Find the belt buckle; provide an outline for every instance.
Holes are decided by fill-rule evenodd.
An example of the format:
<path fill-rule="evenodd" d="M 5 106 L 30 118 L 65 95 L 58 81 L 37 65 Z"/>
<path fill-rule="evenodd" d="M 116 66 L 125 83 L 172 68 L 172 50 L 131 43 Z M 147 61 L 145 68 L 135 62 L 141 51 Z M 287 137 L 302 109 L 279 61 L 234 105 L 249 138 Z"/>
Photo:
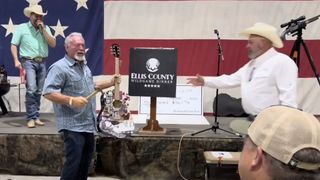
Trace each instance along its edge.
<path fill-rule="evenodd" d="M 43 62 L 43 58 L 41 57 L 35 57 L 33 60 L 36 62 L 40 63 Z"/>

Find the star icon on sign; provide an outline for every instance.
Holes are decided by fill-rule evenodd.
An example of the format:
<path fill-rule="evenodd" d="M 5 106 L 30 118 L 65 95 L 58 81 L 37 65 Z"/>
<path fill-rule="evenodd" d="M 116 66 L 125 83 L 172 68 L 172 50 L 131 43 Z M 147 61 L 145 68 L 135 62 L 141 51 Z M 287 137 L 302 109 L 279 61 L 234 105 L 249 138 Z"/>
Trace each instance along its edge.
<path fill-rule="evenodd" d="M 85 7 L 83 8 L 88 9 L 87 4 L 86 4 L 88 0 L 75 0 L 76 3 L 77 1 L 77 7 L 76 11 L 82 7 Z"/>
<path fill-rule="evenodd" d="M 29 4 L 29 6 L 35 5 L 39 5 L 37 4 L 42 0 L 27 0 L 27 1 Z"/>
<path fill-rule="evenodd" d="M 5 37 L 6 37 L 10 34 L 14 32 L 15 28 L 15 26 L 19 26 L 18 25 L 14 25 L 10 17 L 9 20 L 8 24 L 1 24 L 1 26 L 5 28 L 7 30 L 6 33 Z"/>
<path fill-rule="evenodd" d="M 56 36 L 60 35 L 64 38 L 65 38 L 64 31 L 69 27 L 67 26 L 62 26 L 59 19 L 58 20 L 57 25 L 55 26 L 49 26 L 55 31 L 54 36 L 54 37 L 58 37 Z"/>

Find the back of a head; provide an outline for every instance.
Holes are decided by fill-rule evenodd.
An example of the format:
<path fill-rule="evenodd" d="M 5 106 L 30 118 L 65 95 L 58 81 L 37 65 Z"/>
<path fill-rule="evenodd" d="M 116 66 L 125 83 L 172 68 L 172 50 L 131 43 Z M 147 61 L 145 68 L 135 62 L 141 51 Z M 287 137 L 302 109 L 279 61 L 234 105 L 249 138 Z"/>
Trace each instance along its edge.
<path fill-rule="evenodd" d="M 259 114 L 251 125 L 248 130 L 248 135 L 256 145 L 260 147 L 270 156 L 283 164 L 288 169 L 296 169 L 299 171 L 314 173 L 320 171 L 320 122 L 313 115 L 293 108 L 282 106 L 274 106 L 265 109 Z M 312 152 L 314 157 L 310 157 L 304 158 L 296 158 L 296 155 L 303 154 L 303 152 Z"/>

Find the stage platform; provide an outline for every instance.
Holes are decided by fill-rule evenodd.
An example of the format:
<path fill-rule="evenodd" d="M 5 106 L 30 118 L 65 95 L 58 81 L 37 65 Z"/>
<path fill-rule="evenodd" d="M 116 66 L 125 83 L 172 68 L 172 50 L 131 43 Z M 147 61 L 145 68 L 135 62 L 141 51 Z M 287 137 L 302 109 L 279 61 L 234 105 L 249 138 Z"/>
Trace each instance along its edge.
<path fill-rule="evenodd" d="M 119 139 L 111 137 L 106 137 L 96 136 L 96 152 L 90 171 L 92 175 L 96 174 L 115 177 L 122 179 L 149 179 L 147 180 L 160 179 L 168 180 L 175 179 L 181 179 L 177 169 L 177 162 L 179 143 L 182 135 L 186 133 L 192 133 L 212 127 L 210 125 L 159 124 L 163 127 L 167 129 L 167 133 L 163 135 L 157 135 L 141 134 L 137 133 L 140 128 L 146 126 L 143 124 L 135 124 L 135 130 L 130 137 Z M 27 128 L 24 113 L 10 112 L 4 116 L 0 114 L 0 173 L 25 175 L 59 176 L 63 162 L 63 142 L 55 127 L 55 121 L 54 114 L 41 114 L 41 119 L 47 124 L 43 127 Z M 230 151 L 241 151 L 243 140 L 244 139 L 217 129 L 217 131 L 210 130 L 193 136 L 187 135 L 183 138 L 181 146 L 180 170 L 184 177 L 191 179 L 204 179 L 204 173 L 205 161 L 202 153 L 209 150 Z M 222 117 L 217 119 L 221 128 L 232 131 L 229 126 L 231 121 L 239 118 L 229 117 Z M 214 121 L 214 117 L 206 117 L 211 125 Z"/>

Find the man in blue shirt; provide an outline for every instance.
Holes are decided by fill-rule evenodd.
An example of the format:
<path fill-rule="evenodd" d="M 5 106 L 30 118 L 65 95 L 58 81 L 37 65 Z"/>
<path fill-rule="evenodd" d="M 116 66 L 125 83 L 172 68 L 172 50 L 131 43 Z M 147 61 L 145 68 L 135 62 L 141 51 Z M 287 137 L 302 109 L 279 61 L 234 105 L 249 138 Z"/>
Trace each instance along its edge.
<path fill-rule="evenodd" d="M 65 40 L 65 49 L 67 54 L 61 59 L 52 65 L 49 70 L 45 83 L 43 93 L 44 97 L 52 101 L 57 122 L 58 131 L 62 134 L 64 141 L 64 147 L 66 159 L 61 175 L 61 179 L 68 180 L 74 180 L 87 179 L 89 167 L 93 156 L 95 142 L 94 137 L 94 133 L 96 125 L 96 103 L 95 98 L 86 98 L 96 89 L 100 90 L 114 85 L 114 77 L 111 81 L 105 82 L 94 83 L 91 71 L 86 64 L 85 55 L 85 41 L 83 37 L 80 33 L 71 33 Z"/>
<path fill-rule="evenodd" d="M 56 39 L 53 37 L 49 27 L 44 25 L 43 18 L 47 13 L 44 13 L 40 5 L 33 5 L 24 9 L 24 13 L 30 20 L 29 22 L 23 23 L 18 26 L 13 35 L 11 42 L 11 51 L 14 61 L 16 68 L 20 69 L 24 68 L 26 75 L 26 101 L 27 125 L 29 128 L 33 128 L 36 125 L 45 125 L 39 118 L 40 101 L 43 85 L 45 80 L 46 72 L 45 60 L 48 56 L 48 44 L 51 48 L 56 46 Z M 19 48 L 19 57 L 18 54 L 18 46 Z"/>

